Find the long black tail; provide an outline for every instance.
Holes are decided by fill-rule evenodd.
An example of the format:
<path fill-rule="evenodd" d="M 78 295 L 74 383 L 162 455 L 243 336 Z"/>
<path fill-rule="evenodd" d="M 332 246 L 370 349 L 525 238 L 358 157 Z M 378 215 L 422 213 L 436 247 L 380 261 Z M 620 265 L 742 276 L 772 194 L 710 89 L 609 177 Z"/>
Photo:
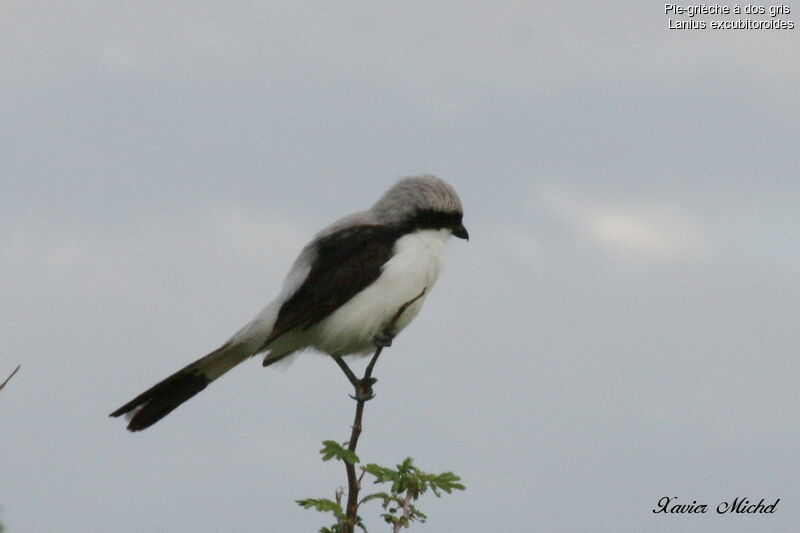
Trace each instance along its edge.
<path fill-rule="evenodd" d="M 127 429 L 134 432 L 143 430 L 156 423 L 182 404 L 204 389 L 212 381 L 231 369 L 249 355 L 233 346 L 227 344 L 171 375 L 110 414 L 113 417 L 129 414 L 130 418 Z"/>

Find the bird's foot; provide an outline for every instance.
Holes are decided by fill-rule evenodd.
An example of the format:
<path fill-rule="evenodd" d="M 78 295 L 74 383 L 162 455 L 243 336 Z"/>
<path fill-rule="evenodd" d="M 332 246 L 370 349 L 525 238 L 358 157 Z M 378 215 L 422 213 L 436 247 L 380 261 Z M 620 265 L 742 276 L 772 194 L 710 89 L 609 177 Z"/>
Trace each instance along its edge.
<path fill-rule="evenodd" d="M 372 387 L 377 382 L 377 378 L 368 378 L 366 379 L 358 380 L 355 385 L 356 395 L 350 395 L 351 398 L 357 401 L 368 401 L 375 397 Z"/>
<path fill-rule="evenodd" d="M 376 346 L 383 348 L 390 347 L 396 334 L 385 331 L 384 332 L 377 334 L 373 337 L 373 341 Z"/>

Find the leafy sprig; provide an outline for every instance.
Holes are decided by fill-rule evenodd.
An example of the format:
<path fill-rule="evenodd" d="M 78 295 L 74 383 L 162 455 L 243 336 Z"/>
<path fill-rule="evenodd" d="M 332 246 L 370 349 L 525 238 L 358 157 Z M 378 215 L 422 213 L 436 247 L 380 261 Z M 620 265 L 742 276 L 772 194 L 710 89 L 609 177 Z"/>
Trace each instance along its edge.
<path fill-rule="evenodd" d="M 395 468 L 383 467 L 372 463 L 361 466 L 356 450 L 362 427 L 362 419 L 365 403 L 374 397 L 373 386 L 377 380 L 372 377 L 373 369 L 383 349 L 390 345 L 396 331 L 396 324 L 403 312 L 427 292 L 425 287 L 417 296 L 403 304 L 385 327 L 381 335 L 375 337 L 376 349 L 362 377 L 358 378 L 340 356 L 331 356 L 354 387 L 355 395 L 351 396 L 357 403 L 349 441 L 341 444 L 334 440 L 323 441 L 323 447 L 320 451 L 323 461 L 334 459 L 345 464 L 348 486 L 346 504 L 342 504 L 344 489 L 340 488 L 335 491 L 335 499 L 313 498 L 295 501 L 302 507 L 333 515 L 335 522 L 332 526 L 320 528 L 320 533 L 354 533 L 356 526 L 366 533 L 366 528 L 358 511 L 362 505 L 371 501 L 379 501 L 384 511 L 381 516 L 392 528 L 393 533 L 409 527 L 413 521 L 424 522 L 428 517 L 414 505 L 418 498 L 429 490 L 439 497 L 444 493 L 465 489 L 458 476 L 450 472 L 435 474 L 427 473 L 414 466 L 412 458 L 407 458 Z M 375 492 L 359 499 L 363 478 L 368 474 L 374 478 L 373 484 L 390 484 L 388 491 Z M 357 475 L 357 466 L 362 474 Z"/>
<path fill-rule="evenodd" d="M 370 463 L 365 465 L 359 465 L 359 459 L 355 454 L 336 441 L 326 440 L 320 452 L 323 461 L 334 459 L 358 466 L 362 473 L 359 482 L 363 480 L 365 474 L 373 477 L 373 484 L 388 484 L 387 490 L 369 494 L 358 500 L 358 508 L 371 501 L 379 502 L 384 512 L 380 515 L 384 521 L 392 526 L 394 533 L 410 526 L 412 522 L 424 523 L 428 517 L 414 504 L 422 495 L 429 491 L 439 498 L 443 493 L 450 494 L 456 490 L 465 490 L 460 477 L 450 472 L 436 474 L 428 473 L 415 466 L 412 458 L 407 458 L 393 468 Z M 343 533 L 346 514 L 341 504 L 343 489 L 338 489 L 334 500 L 325 498 L 297 500 L 298 504 L 305 508 L 332 514 L 335 522 L 332 526 L 320 528 L 320 533 Z M 361 517 L 357 513 L 355 523 L 362 531 L 367 532 Z"/>

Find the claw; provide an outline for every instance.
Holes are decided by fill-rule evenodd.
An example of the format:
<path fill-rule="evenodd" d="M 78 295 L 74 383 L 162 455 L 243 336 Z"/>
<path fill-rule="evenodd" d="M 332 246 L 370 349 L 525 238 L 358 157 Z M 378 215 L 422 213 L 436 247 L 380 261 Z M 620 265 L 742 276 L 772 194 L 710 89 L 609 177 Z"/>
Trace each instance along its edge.
<path fill-rule="evenodd" d="M 387 332 L 377 334 L 373 337 L 373 341 L 377 347 L 383 347 L 381 348 L 391 347 L 393 339 L 395 335 Z"/>
<path fill-rule="evenodd" d="M 349 394 L 348 396 L 352 399 L 356 401 L 368 401 L 372 399 L 376 396 L 374 393 L 372 393 L 362 396 Z"/>
<path fill-rule="evenodd" d="M 351 398 L 357 401 L 366 401 L 370 400 L 375 397 L 372 387 L 378 380 L 375 378 L 369 378 L 367 379 L 358 381 L 356 388 L 356 395 L 350 395 Z"/>

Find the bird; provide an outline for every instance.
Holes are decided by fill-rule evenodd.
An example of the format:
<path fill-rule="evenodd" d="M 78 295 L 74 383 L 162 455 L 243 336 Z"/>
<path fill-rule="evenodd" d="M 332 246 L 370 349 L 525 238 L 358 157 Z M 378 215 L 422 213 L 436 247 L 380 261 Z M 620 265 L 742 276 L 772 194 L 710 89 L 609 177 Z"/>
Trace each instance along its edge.
<path fill-rule="evenodd" d="M 127 429 L 135 433 L 150 427 L 240 363 L 257 354 L 263 354 L 263 365 L 268 366 L 308 348 L 338 358 L 351 355 L 366 355 L 380 346 L 385 346 L 417 316 L 443 266 L 444 246 L 450 235 L 468 241 L 469 233 L 463 223 L 462 204 L 454 188 L 447 182 L 431 174 L 403 178 L 394 183 L 371 208 L 344 217 L 318 232 L 302 250 L 290 269 L 276 298 L 221 346 L 166 378 L 110 414 L 112 418 L 125 415 L 128 421 Z"/>

